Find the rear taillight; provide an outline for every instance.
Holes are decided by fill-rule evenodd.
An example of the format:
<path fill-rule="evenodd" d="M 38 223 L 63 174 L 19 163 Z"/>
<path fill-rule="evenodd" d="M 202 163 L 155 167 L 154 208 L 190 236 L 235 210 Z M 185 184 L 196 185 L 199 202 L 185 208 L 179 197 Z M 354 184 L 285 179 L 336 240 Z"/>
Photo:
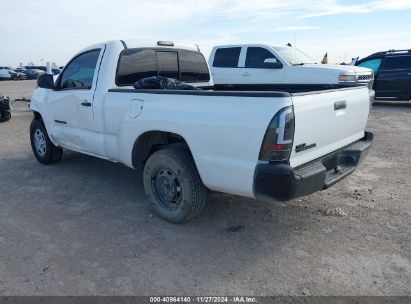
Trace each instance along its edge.
<path fill-rule="evenodd" d="M 289 106 L 282 109 L 278 112 L 276 114 L 271 121 L 266 131 L 263 142 L 261 147 L 259 156 L 259 160 L 266 161 L 281 161 L 288 160 L 290 156 L 292 150 L 294 134 L 294 114 L 293 107 Z"/>

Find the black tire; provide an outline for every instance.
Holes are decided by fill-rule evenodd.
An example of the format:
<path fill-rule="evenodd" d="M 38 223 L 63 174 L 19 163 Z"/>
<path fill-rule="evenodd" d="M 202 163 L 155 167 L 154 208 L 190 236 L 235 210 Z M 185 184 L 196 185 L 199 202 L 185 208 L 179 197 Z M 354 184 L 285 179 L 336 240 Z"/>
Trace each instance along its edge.
<path fill-rule="evenodd" d="M 11 119 L 11 111 L 7 110 L 3 110 L 1 111 L 0 112 L 0 122 L 5 122 Z"/>
<path fill-rule="evenodd" d="M 143 177 L 145 192 L 153 207 L 158 216 L 167 221 L 174 223 L 184 223 L 195 217 L 201 212 L 205 205 L 206 201 L 206 188 L 202 182 L 193 159 L 188 151 L 178 148 L 169 148 L 157 151 L 150 156 L 145 164 Z"/>
<path fill-rule="evenodd" d="M 49 137 L 43 121 L 39 119 L 33 119 L 30 128 L 30 138 L 32 150 L 37 160 L 41 163 L 46 165 L 55 163 L 61 160 L 63 153 L 63 149 L 54 145 L 51 141 Z M 37 138 L 41 137 L 41 142 L 36 139 Z M 37 141 L 37 146 L 35 145 Z"/>

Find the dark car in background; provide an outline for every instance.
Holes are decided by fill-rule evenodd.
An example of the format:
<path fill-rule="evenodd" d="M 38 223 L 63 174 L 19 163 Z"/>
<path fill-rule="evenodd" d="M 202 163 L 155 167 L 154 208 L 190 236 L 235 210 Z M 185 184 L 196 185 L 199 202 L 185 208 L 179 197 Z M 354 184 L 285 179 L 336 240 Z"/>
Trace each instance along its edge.
<path fill-rule="evenodd" d="M 27 77 L 28 70 L 23 68 L 15 68 L 14 70 L 17 72 L 25 74 Z"/>
<path fill-rule="evenodd" d="M 18 72 L 15 68 L 15 70 L 13 70 L 16 74 L 16 75 L 14 79 L 17 80 L 24 80 L 28 79 L 27 74 L 23 72 L 19 71 Z"/>
<path fill-rule="evenodd" d="M 390 50 L 376 53 L 357 61 L 355 65 L 372 69 L 374 72 L 374 83 L 373 88 L 376 94 L 376 98 L 393 98 L 409 100 L 411 99 L 411 50 Z"/>
<path fill-rule="evenodd" d="M 15 80 L 26 80 L 27 78 L 26 74 L 11 68 L 3 66 L 0 66 L 0 70 L 3 72 L 0 74 L 0 78 L 4 79 Z M 4 76 L 8 75 L 7 76 L 7 77 Z"/>
<path fill-rule="evenodd" d="M 47 67 L 45 66 L 26 66 L 23 68 L 28 69 L 34 69 L 43 71 L 45 74 L 47 71 Z M 53 75 L 58 75 L 61 71 L 60 69 L 53 67 L 52 66 L 51 71 Z"/>
<path fill-rule="evenodd" d="M 16 68 L 15 70 L 21 73 L 23 73 L 25 74 L 27 79 L 37 79 L 39 75 L 45 74 L 46 73 L 42 70 L 34 68 Z"/>

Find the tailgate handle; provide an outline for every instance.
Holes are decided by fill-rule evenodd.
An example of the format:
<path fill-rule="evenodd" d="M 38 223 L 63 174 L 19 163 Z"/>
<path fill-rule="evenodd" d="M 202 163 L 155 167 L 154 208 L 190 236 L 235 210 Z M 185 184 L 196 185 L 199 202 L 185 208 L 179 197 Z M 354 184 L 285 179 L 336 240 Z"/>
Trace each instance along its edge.
<path fill-rule="evenodd" d="M 339 110 L 344 109 L 347 107 L 347 104 L 345 100 L 341 101 L 338 101 L 334 102 L 334 109 L 335 111 Z"/>

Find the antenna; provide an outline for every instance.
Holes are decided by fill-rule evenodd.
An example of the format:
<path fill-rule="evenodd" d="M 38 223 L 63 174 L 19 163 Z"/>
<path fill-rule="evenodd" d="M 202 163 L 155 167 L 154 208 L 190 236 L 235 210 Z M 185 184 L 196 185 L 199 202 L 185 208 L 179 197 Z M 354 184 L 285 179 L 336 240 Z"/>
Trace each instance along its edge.
<path fill-rule="evenodd" d="M 296 61 L 296 29 L 294 32 L 294 64 Z"/>

